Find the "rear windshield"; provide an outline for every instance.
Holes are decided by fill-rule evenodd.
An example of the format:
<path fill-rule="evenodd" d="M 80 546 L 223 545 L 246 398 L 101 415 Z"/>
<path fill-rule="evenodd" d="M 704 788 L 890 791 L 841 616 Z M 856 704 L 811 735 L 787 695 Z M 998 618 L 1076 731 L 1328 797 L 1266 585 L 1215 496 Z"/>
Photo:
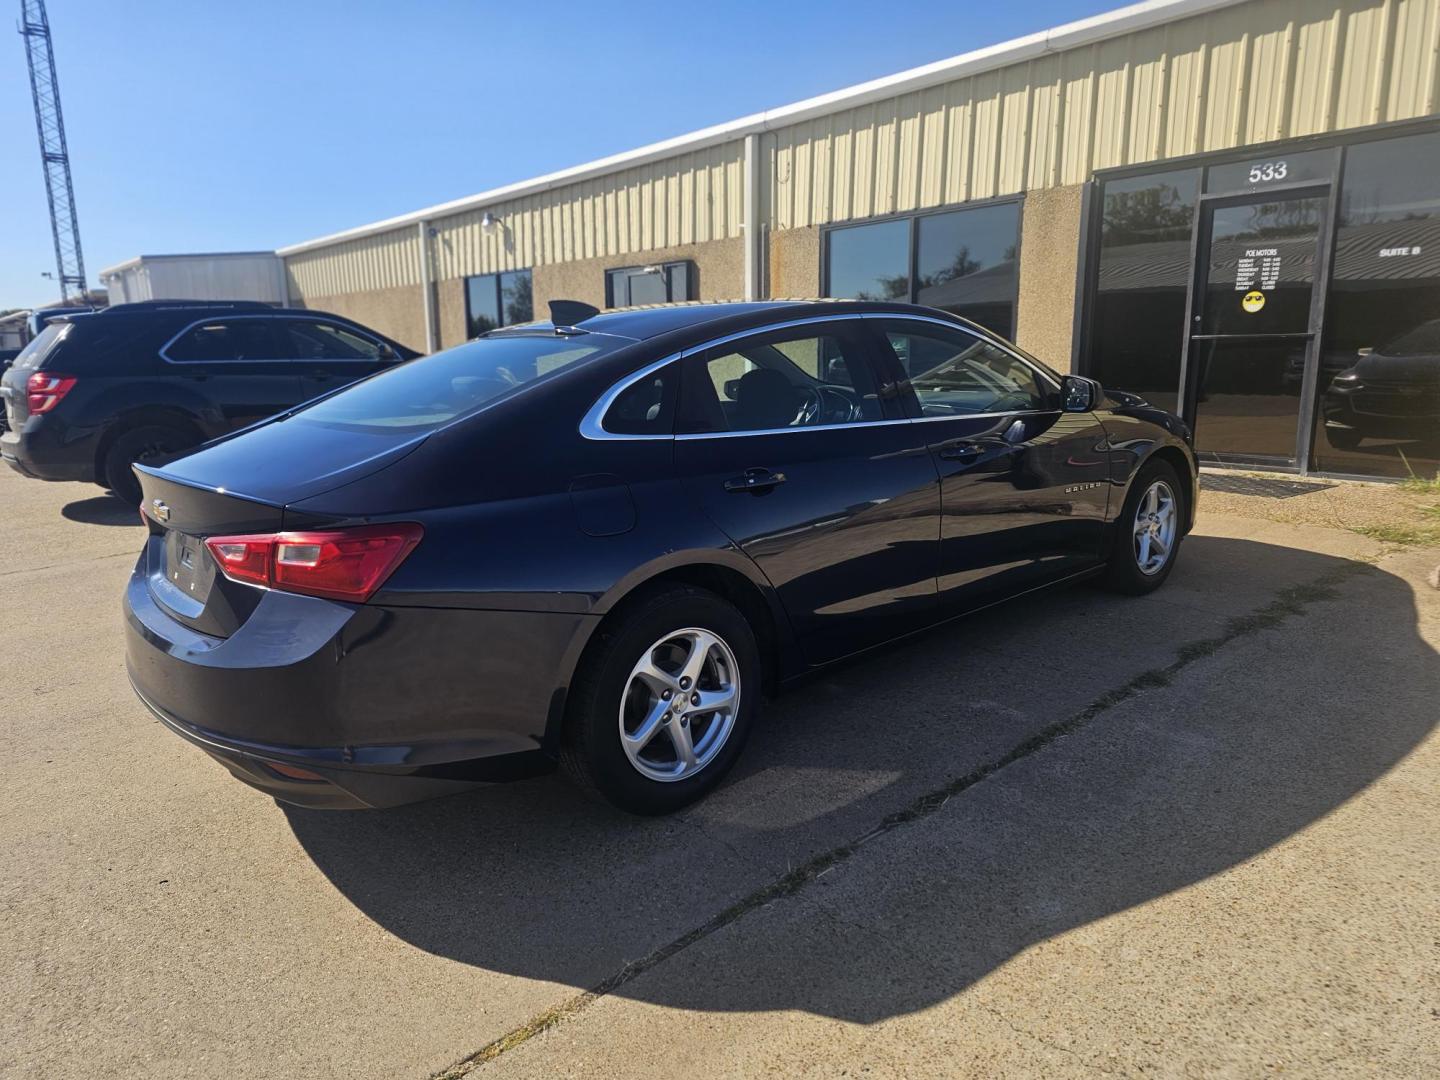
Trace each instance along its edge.
<path fill-rule="evenodd" d="M 72 323 L 51 322 L 17 355 L 12 366 L 20 370 L 37 369 L 60 342 L 68 336 L 73 328 Z"/>
<path fill-rule="evenodd" d="M 634 343 L 626 338 L 595 334 L 567 338 L 546 334 L 487 337 L 399 365 L 314 404 L 296 415 L 294 420 L 375 431 L 412 432 L 434 429 L 510 391 L 581 362 Z"/>

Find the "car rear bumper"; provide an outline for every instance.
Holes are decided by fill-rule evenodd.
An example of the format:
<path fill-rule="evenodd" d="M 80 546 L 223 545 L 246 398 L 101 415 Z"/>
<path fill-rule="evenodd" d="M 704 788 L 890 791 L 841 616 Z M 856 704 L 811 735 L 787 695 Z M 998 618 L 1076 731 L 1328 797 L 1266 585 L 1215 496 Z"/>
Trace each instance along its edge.
<path fill-rule="evenodd" d="M 94 451 L 89 439 L 59 447 L 51 447 L 46 439 L 27 428 L 31 425 L 27 424 L 17 431 L 7 430 L 0 434 L 0 459 L 17 471 L 29 478 L 52 481 L 73 481 L 94 482 L 96 478 Z"/>
<path fill-rule="evenodd" d="M 385 608 L 353 605 L 268 591 L 241 627 L 226 639 L 200 634 L 177 620 L 152 597 L 143 554 L 125 592 L 127 667 L 136 695 L 167 728 L 209 753 L 241 780 L 285 802 L 316 808 L 387 807 L 453 793 L 472 785 L 531 776 L 553 767 L 552 733 L 570 647 L 586 616 L 465 610 Z"/>

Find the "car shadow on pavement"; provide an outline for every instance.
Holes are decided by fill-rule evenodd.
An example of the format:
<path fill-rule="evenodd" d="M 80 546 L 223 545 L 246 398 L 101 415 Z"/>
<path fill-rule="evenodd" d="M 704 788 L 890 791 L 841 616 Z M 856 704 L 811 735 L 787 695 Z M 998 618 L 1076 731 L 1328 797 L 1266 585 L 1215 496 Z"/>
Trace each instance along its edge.
<path fill-rule="evenodd" d="M 1140 601 L 1081 588 L 1018 601 L 891 647 L 808 684 L 771 704 L 734 777 L 708 800 L 671 819 L 635 819 L 589 801 L 551 776 L 388 812 L 330 813 L 285 809 L 298 841 L 336 888 L 376 923 L 420 949 L 485 969 L 694 1010 L 801 1010 L 865 1023 L 920 1009 L 951 996 L 1034 944 L 1235 867 L 1316 822 L 1385 774 L 1430 732 L 1440 694 L 1440 657 L 1417 635 L 1415 597 L 1406 581 L 1359 562 L 1249 541 L 1193 536 L 1168 587 Z M 641 977 L 629 978 L 627 964 L 681 944 Z M 725 964 L 701 963 L 716 934 L 729 934 Z"/>
<path fill-rule="evenodd" d="M 87 524 L 122 526 L 135 526 L 139 520 L 138 510 L 133 506 L 109 492 L 105 494 L 70 502 L 61 508 L 61 515 L 69 520 Z"/>

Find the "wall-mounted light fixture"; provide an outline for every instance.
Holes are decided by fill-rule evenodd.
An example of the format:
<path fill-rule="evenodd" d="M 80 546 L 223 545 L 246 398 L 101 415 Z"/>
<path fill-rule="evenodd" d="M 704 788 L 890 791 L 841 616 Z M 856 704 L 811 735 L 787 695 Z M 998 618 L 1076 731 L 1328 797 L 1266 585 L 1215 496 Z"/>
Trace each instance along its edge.
<path fill-rule="evenodd" d="M 488 210 L 482 214 L 481 223 L 481 228 L 488 232 L 494 228 L 500 220 Z"/>

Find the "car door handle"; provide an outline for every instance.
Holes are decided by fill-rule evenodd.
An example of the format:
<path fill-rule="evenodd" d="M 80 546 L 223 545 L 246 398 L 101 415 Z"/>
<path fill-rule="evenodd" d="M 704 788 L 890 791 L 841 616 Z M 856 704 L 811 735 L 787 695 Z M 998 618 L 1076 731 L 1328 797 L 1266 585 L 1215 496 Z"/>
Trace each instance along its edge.
<path fill-rule="evenodd" d="M 978 442 L 962 441 L 942 445 L 938 450 L 938 456 L 945 460 L 960 461 L 967 461 L 975 459 L 985 452 L 986 447 Z"/>
<path fill-rule="evenodd" d="M 785 475 L 765 468 L 749 468 L 740 476 L 724 481 L 724 489 L 728 492 L 760 491 L 768 490 L 787 481 Z"/>

